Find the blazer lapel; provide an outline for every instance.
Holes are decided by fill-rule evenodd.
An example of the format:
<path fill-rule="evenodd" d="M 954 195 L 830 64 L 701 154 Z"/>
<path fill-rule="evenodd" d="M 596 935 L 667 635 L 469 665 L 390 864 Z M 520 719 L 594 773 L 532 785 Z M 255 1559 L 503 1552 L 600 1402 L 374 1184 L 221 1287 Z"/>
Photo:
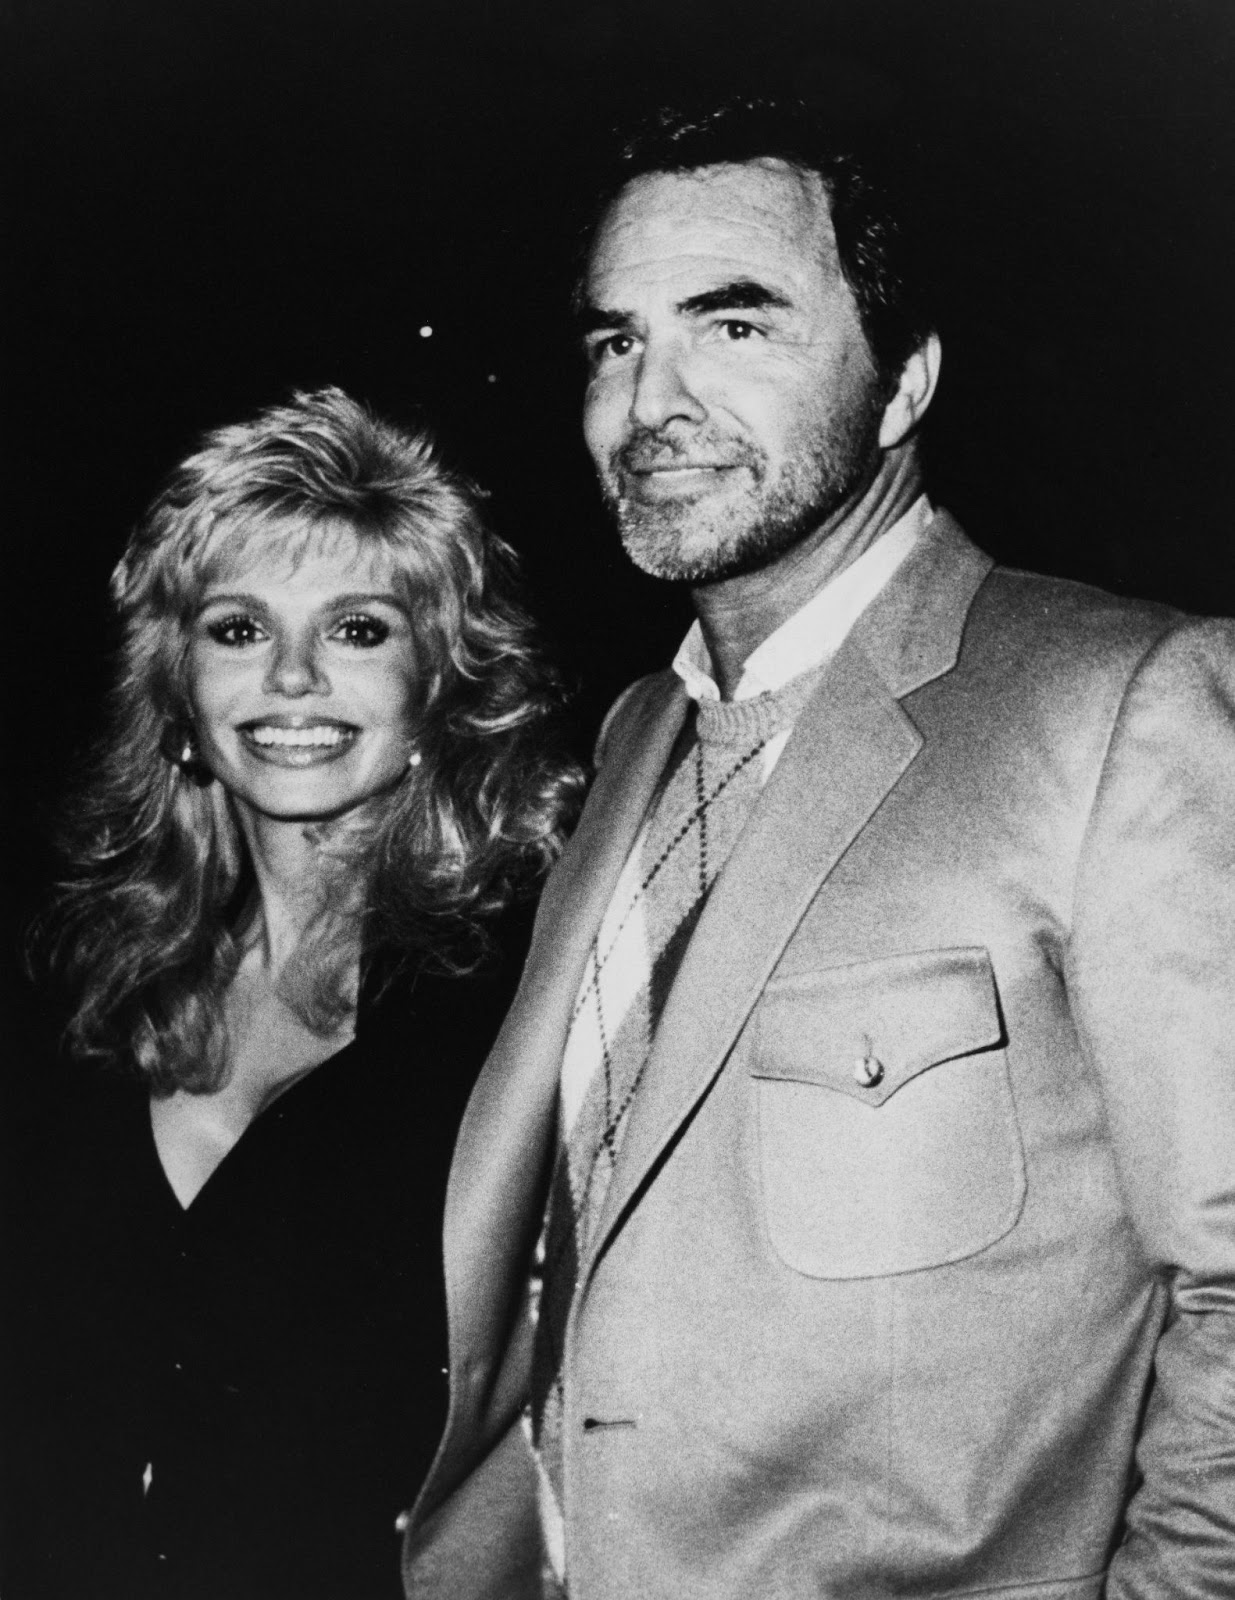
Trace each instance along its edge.
<path fill-rule="evenodd" d="M 648 1173 L 715 1078 L 790 938 L 829 873 L 913 760 L 923 740 L 897 699 L 955 665 L 965 616 L 991 561 L 969 543 L 949 516 L 940 512 L 929 534 L 855 626 L 804 711 L 700 919 L 665 1007 L 584 1273 L 585 1279 Z"/>
<path fill-rule="evenodd" d="M 484 1410 L 490 1404 L 498 1374 L 492 1360 L 501 1353 L 526 1287 L 526 1275 L 542 1215 L 550 1160 L 562 1053 L 588 950 L 683 721 L 687 702 L 676 679 L 662 673 L 635 691 L 638 700 L 623 717 L 576 830 L 545 888 L 520 989 L 474 1090 L 460 1130 L 447 1193 L 445 1235 L 447 1293 L 452 1337 L 452 1386 L 461 1386 L 455 1404 Z"/>
<path fill-rule="evenodd" d="M 564 939 L 577 954 L 579 969 L 570 985 L 570 1003 L 576 998 L 584 960 L 682 726 L 689 703 L 679 680 L 672 673 L 662 673 L 638 686 L 638 696 L 606 744 L 603 762 L 579 823 L 543 892 L 528 963 L 529 969 L 542 965 L 549 952 L 558 951 Z"/>

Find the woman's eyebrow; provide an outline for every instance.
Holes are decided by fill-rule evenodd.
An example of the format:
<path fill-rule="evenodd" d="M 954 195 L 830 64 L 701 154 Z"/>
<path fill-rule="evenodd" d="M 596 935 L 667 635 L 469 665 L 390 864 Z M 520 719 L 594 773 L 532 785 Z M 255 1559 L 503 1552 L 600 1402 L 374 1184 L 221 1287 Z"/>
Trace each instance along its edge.
<path fill-rule="evenodd" d="M 347 609 L 364 605 L 383 604 L 402 611 L 407 609 L 400 596 L 394 590 L 367 590 L 346 593 L 330 597 L 324 604 L 324 609 Z"/>
<path fill-rule="evenodd" d="M 407 606 L 398 593 L 392 590 L 357 590 L 329 596 L 322 601 L 319 610 L 333 612 L 378 604 L 387 606 L 406 614 Z M 270 610 L 268 599 L 248 592 L 228 590 L 208 593 L 202 597 L 197 609 L 199 613 L 217 606 L 243 607 L 263 615 Z"/>
<path fill-rule="evenodd" d="M 220 605 L 231 606 L 241 606 L 261 611 L 266 609 L 264 601 L 256 595 L 241 591 L 229 590 L 225 591 L 209 591 L 201 596 L 196 609 L 200 613 L 211 607 Z"/>

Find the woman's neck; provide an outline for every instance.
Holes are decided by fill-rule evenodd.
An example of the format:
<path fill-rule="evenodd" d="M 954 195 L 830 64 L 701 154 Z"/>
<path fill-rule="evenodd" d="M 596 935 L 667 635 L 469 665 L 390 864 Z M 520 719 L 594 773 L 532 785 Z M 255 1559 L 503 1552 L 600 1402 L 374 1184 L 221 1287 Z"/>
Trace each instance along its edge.
<path fill-rule="evenodd" d="M 341 1007 L 335 1020 L 309 1025 L 294 997 L 312 988 L 316 973 L 296 970 L 297 961 L 324 952 L 334 980 L 347 992 L 349 972 L 353 994 L 359 977 L 360 935 L 357 898 L 342 891 L 341 865 L 333 862 L 304 824 L 276 823 L 241 813 L 240 821 L 258 884 L 252 914 L 241 937 L 241 961 L 223 1000 L 228 1046 L 228 1073 L 221 1087 L 206 1095 L 177 1094 L 152 1101 L 151 1112 L 156 1147 L 174 1193 L 186 1207 L 252 1120 L 272 1101 L 348 1043 L 354 1033 L 355 1007 Z"/>
<path fill-rule="evenodd" d="M 275 978 L 295 956 L 311 926 L 320 929 L 323 918 L 346 922 L 355 908 L 342 888 L 341 868 L 322 847 L 322 832 L 308 824 L 272 819 L 240 810 L 239 823 L 247 845 L 257 887 L 256 904 L 243 941 L 247 961 L 256 956 L 262 968 Z"/>

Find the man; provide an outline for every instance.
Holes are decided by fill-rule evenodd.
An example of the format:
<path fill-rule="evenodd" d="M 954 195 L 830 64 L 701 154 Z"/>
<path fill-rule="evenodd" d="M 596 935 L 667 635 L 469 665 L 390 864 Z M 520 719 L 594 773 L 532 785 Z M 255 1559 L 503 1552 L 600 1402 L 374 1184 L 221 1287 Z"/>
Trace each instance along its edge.
<path fill-rule="evenodd" d="M 1235 1593 L 1235 629 L 994 566 L 924 494 L 916 435 L 938 376 L 939 342 L 911 296 L 895 221 L 853 161 L 828 152 L 802 118 L 741 106 L 667 125 L 634 152 L 592 238 L 581 302 L 589 362 L 585 434 L 627 551 L 648 572 L 690 585 L 698 618 L 674 665 L 628 690 L 603 730 L 596 785 L 576 836 L 547 887 L 522 988 L 464 1121 L 448 1201 L 446 1264 L 452 1314 L 452 1423 L 407 1538 L 408 1593 L 459 1596 L 537 1593 L 538 1528 L 553 1582 L 576 1600 L 797 1600 L 809 1596 L 1193 1597 Z M 527 1269 L 539 1238 L 540 1276 L 528 1316 Z"/>

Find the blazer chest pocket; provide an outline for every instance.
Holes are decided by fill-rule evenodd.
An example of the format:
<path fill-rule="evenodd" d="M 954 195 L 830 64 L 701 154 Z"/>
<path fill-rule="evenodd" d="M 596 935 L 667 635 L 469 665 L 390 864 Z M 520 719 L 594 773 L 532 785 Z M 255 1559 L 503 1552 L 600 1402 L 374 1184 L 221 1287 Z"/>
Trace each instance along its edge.
<path fill-rule="evenodd" d="M 753 1075 L 757 1106 L 760 1173 L 767 1226 L 776 1252 L 789 1267 L 812 1277 L 842 1279 L 903 1273 L 957 1261 L 991 1246 L 1015 1226 L 1026 1194 L 1024 1159 L 1009 1080 L 995 982 L 987 950 L 977 947 L 926 951 L 772 981 L 756 1013 Z"/>

